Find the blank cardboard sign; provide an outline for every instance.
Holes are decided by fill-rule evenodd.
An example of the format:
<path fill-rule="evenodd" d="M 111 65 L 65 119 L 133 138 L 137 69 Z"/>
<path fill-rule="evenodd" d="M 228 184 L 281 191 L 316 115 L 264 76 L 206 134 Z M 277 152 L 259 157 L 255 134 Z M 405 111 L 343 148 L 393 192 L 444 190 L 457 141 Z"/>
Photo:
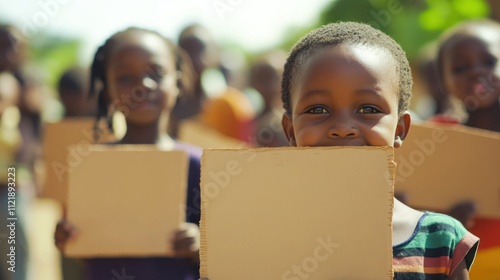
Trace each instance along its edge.
<path fill-rule="evenodd" d="M 183 142 L 189 143 L 203 148 L 242 148 L 247 147 L 245 143 L 236 139 L 231 138 L 224 135 L 220 133 L 216 130 L 198 121 L 186 120 L 181 123 L 179 129 L 179 140 Z"/>
<path fill-rule="evenodd" d="M 166 256 L 171 255 L 169 239 L 174 231 L 185 219 L 185 208 L 188 162 L 187 154 L 181 151 L 160 151 L 143 148 L 134 150 L 128 146 L 119 146 L 113 147 L 95 147 L 69 175 L 68 220 L 79 230 L 78 237 L 66 245 L 66 254 L 73 257 L 150 256 Z"/>
<path fill-rule="evenodd" d="M 433 124 L 412 124 L 409 135 L 400 149 L 395 149 L 395 157 L 398 164 L 395 186 L 397 191 L 402 191 L 407 195 L 409 204 L 415 207 L 437 210 L 446 210 L 461 201 L 472 199 L 478 204 L 478 213 L 483 216 L 500 218 L 500 134 L 456 125 L 452 126 Z"/>
<path fill-rule="evenodd" d="M 43 154 L 45 171 L 43 175 L 45 177 L 41 195 L 42 197 L 51 198 L 66 205 L 68 182 L 67 183 L 68 174 L 72 172 L 73 166 L 78 165 L 83 155 L 88 152 L 90 145 L 94 143 L 93 126 L 95 122 L 95 118 L 79 118 L 65 120 L 55 123 L 48 123 L 44 124 L 43 146 Z M 97 142 L 102 143 L 113 139 L 112 133 L 101 134 Z M 70 145 L 77 145 L 77 148 L 73 154 L 68 154 Z"/>
<path fill-rule="evenodd" d="M 393 177 L 395 166 L 393 162 L 393 149 L 384 147 L 326 147 L 322 148 L 290 148 L 227 150 L 205 150 L 202 159 L 202 180 L 201 184 L 202 200 L 200 271 L 202 277 L 207 277 L 211 280 L 292 279 L 326 280 L 343 279 L 392 279 L 392 235 Z"/>

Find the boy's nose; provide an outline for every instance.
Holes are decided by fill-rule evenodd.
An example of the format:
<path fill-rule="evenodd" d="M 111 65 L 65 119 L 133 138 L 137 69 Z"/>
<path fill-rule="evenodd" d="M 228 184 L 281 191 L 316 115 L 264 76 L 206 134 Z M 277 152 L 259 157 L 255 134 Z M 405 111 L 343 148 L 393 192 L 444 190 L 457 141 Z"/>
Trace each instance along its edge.
<path fill-rule="evenodd" d="M 359 131 L 358 130 L 355 126 L 348 124 L 336 124 L 330 128 L 328 132 L 328 136 L 331 138 L 355 138 L 359 135 Z"/>

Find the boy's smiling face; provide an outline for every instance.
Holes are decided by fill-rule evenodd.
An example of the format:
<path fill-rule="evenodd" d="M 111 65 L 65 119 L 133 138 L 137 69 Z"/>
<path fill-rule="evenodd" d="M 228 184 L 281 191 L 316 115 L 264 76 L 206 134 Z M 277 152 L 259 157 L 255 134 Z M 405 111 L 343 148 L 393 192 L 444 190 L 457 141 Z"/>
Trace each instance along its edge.
<path fill-rule="evenodd" d="M 385 50 L 377 47 L 358 45 L 338 45 L 322 51 L 309 62 L 304 64 L 298 71 L 291 93 L 291 115 L 284 114 L 282 123 L 291 146 L 386 146 L 399 147 L 409 131 L 410 117 L 406 111 L 399 118 L 398 111 L 399 76 L 396 70 L 396 60 Z"/>

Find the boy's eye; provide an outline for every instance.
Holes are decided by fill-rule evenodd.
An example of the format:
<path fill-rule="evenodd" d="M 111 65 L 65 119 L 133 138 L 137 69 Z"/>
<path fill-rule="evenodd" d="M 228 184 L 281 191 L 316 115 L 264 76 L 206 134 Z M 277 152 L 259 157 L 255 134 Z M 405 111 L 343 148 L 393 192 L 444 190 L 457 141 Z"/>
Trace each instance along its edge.
<path fill-rule="evenodd" d="M 328 109 L 327 111 L 324 107 L 317 106 L 315 107 L 309 108 L 306 112 L 306 113 L 311 114 L 324 114 L 328 113 Z"/>
<path fill-rule="evenodd" d="M 380 113 L 381 111 L 375 107 L 373 106 L 362 106 L 358 111 L 358 113 L 365 114 L 373 114 Z"/>

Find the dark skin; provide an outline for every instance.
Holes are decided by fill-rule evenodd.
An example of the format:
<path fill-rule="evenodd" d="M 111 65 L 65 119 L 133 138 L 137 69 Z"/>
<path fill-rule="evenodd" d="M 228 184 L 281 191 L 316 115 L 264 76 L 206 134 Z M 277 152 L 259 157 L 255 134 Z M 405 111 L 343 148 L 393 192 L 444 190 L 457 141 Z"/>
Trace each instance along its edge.
<path fill-rule="evenodd" d="M 170 126 L 169 131 L 174 137 L 177 136 L 179 123 L 185 119 L 194 117 L 200 113 L 207 98 L 207 97 L 202 85 L 201 76 L 205 69 L 217 67 L 219 63 L 218 55 L 216 50 L 217 46 L 206 29 L 198 26 L 194 27 L 189 27 L 183 31 L 179 39 L 179 47 L 183 49 L 186 52 L 190 59 L 194 70 L 193 91 L 193 96 L 187 95 L 181 98 L 173 110 L 171 119 L 169 125 Z"/>
<path fill-rule="evenodd" d="M 261 95 L 264 101 L 264 107 L 261 113 L 254 119 L 255 127 L 255 145 L 263 147 L 272 147 L 287 146 L 288 144 L 282 130 L 278 125 L 281 115 L 281 83 L 283 68 L 286 61 L 286 57 L 284 53 L 276 51 L 268 54 L 259 60 L 251 67 L 249 80 L 250 86 L 257 90 Z"/>
<path fill-rule="evenodd" d="M 390 146 L 396 148 L 400 147 L 409 131 L 411 118 L 408 112 L 398 112 L 398 76 L 394 71 L 396 62 L 387 51 L 375 47 L 343 45 L 339 45 L 326 50 L 301 69 L 294 83 L 291 95 L 291 112 L 283 115 L 282 124 L 290 145 L 299 147 L 308 146 Z M 398 244 L 410 237 L 422 213 L 406 206 L 395 199 L 393 218 L 393 244 Z M 462 261 L 448 279 L 469 279 L 465 261 Z"/>
<path fill-rule="evenodd" d="M 466 106 L 469 117 L 465 125 L 488 130 L 500 132 L 500 65 L 498 61 L 500 57 L 500 38 L 499 31 L 488 26 L 478 27 L 476 26 L 455 35 L 448 41 L 444 48 L 443 65 L 443 82 L 448 93 L 462 101 Z"/>
<path fill-rule="evenodd" d="M 266 60 L 263 60 L 258 62 L 253 66 L 251 70 L 250 85 L 254 88 L 261 94 L 263 98 L 265 103 L 263 112 L 261 114 L 263 115 L 269 112 L 274 108 L 278 107 L 277 104 L 279 104 L 280 99 L 281 79 L 282 72 L 277 69 Z"/>
<path fill-rule="evenodd" d="M 329 50 L 309 64 L 309 68 L 303 71 L 303 75 L 295 83 L 291 96 L 292 113 L 283 115 L 283 126 L 291 146 L 390 146 L 397 148 L 401 146 L 409 130 L 411 119 L 408 112 L 398 113 L 398 75 L 394 72 L 395 62 L 391 55 L 381 49 L 359 46 L 339 45 Z M 395 199 L 393 219 L 393 242 L 398 245 L 402 240 L 406 240 L 413 231 L 416 223 L 421 215 L 414 210 L 404 205 Z M 451 275 L 449 279 L 469 279 L 466 264 L 463 260 Z"/>
<path fill-rule="evenodd" d="M 65 110 L 64 118 L 72 117 L 91 117 L 96 115 L 96 107 L 97 102 L 95 96 L 89 97 L 89 90 L 87 84 L 89 78 L 86 69 L 76 67 L 68 69 L 64 72 L 59 81 L 58 90 L 59 96 Z"/>
<path fill-rule="evenodd" d="M 163 39 L 154 34 L 139 32 L 130 32 L 122 35 L 112 47 L 111 55 L 107 65 L 106 74 L 108 85 L 104 93 L 108 95 L 114 107 L 122 112 L 125 116 L 127 124 L 127 132 L 119 144 L 155 144 L 161 147 L 167 147 L 171 144 L 171 140 L 166 132 L 166 125 L 170 111 L 175 102 L 177 96 L 175 60 Z M 198 253 L 199 249 L 199 230 L 197 224 L 185 223 L 169 238 L 176 257 L 189 258 L 199 263 Z M 77 230 L 68 220 L 64 219 L 58 223 L 55 234 L 55 244 L 63 253 L 65 244 L 77 237 Z"/>
<path fill-rule="evenodd" d="M 499 30 L 487 25 L 483 26 L 472 26 L 453 35 L 447 42 L 443 49 L 442 71 L 444 85 L 447 92 L 464 103 L 468 114 L 468 118 L 464 125 L 493 131 L 500 132 L 500 65 L 498 61 L 500 57 L 500 41 Z M 473 219 L 476 213 L 477 207 L 473 201 L 464 201 L 450 208 L 448 213 L 460 221 L 468 228 L 473 226 Z"/>

